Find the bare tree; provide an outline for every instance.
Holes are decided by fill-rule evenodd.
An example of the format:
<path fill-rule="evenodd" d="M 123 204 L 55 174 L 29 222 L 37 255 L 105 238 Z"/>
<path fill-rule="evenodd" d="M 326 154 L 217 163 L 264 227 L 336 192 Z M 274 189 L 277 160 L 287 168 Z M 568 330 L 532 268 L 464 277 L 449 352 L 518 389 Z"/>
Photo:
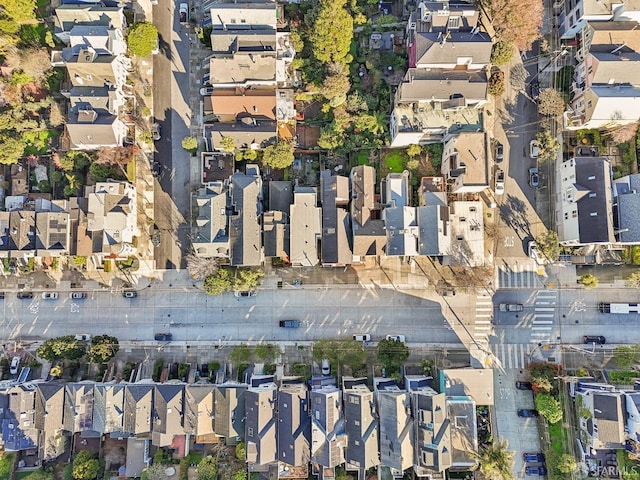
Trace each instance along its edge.
<path fill-rule="evenodd" d="M 550 116 L 557 116 L 562 114 L 565 109 L 565 103 L 564 99 L 560 93 L 554 89 L 549 88 L 541 91 L 539 97 L 539 102 L 538 109 L 540 114 Z"/>
<path fill-rule="evenodd" d="M 510 83 L 513 89 L 517 91 L 525 91 L 525 83 L 528 76 L 528 73 L 522 64 L 523 63 L 516 63 L 510 70 Z"/>
<path fill-rule="evenodd" d="M 517 47 L 520 51 L 526 51 L 535 40 L 540 37 L 540 27 L 542 26 L 543 10 L 543 2 L 532 2 L 528 0 L 481 0 L 484 7 L 490 18 L 498 39 L 503 42 L 511 43 Z"/>
<path fill-rule="evenodd" d="M 219 269 L 219 264 L 216 258 L 202 258 L 191 254 L 186 256 L 187 268 L 193 279 L 202 280 L 210 275 L 214 275 Z"/>
<path fill-rule="evenodd" d="M 638 122 L 634 122 L 614 129 L 609 131 L 608 133 L 613 141 L 617 143 L 625 143 L 635 139 L 638 128 Z"/>
<path fill-rule="evenodd" d="M 97 155 L 95 162 L 99 164 L 106 164 L 123 166 L 127 164 L 132 160 L 133 156 L 137 154 L 139 150 L 137 146 L 133 145 L 132 146 L 118 147 L 108 147 L 98 148 Z"/>

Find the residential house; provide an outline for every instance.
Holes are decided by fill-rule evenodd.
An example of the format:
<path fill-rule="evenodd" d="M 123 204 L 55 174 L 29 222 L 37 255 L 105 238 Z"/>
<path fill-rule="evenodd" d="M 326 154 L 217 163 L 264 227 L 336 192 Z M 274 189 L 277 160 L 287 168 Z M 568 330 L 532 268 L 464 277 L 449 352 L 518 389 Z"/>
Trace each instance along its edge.
<path fill-rule="evenodd" d="M 334 385 L 324 385 L 312 389 L 310 394 L 311 410 L 311 461 L 315 468 L 320 474 L 320 478 L 332 478 L 335 467 L 342 465 L 345 461 L 345 454 L 344 450 L 346 443 L 342 399 L 342 391 Z"/>
<path fill-rule="evenodd" d="M 559 240 L 564 245 L 610 244 L 615 242 L 612 197 L 611 168 L 609 161 L 603 157 L 575 157 L 557 164 L 556 171 L 556 210 L 555 214 Z"/>
<path fill-rule="evenodd" d="M 478 405 L 483 406 L 494 406 L 494 383 L 493 371 L 490 369 L 460 368 L 454 369 L 446 369 L 440 370 L 438 378 L 439 386 L 438 390 L 445 393 L 448 399 L 455 398 L 469 398 Z"/>
<path fill-rule="evenodd" d="M 203 100 L 204 104 L 204 114 L 217 121 L 223 123 L 231 123 L 242 120 L 244 118 L 250 118 L 257 122 L 269 121 L 273 122 L 276 118 L 276 93 L 273 89 L 259 88 L 253 88 L 248 90 L 236 88 L 216 88 L 211 95 L 205 96 Z"/>
<path fill-rule="evenodd" d="M 74 27 L 86 25 L 96 26 L 100 25 L 109 27 L 114 30 L 124 31 L 126 24 L 123 7 L 109 7 L 102 4 L 63 4 L 55 9 L 54 24 L 54 35 L 63 43 L 69 43 L 70 32 Z"/>
<path fill-rule="evenodd" d="M 450 421 L 451 465 L 451 470 L 462 470 L 466 471 L 473 470 L 477 464 L 476 456 L 478 449 L 477 413 L 476 404 L 471 397 L 465 396 L 447 396 L 446 403 L 447 411 L 447 415 Z"/>
<path fill-rule="evenodd" d="M 450 210 L 447 204 L 447 197 L 444 191 L 444 182 L 442 177 L 423 177 L 421 182 L 419 200 L 421 206 L 417 208 L 418 214 L 418 224 L 420 228 L 420 241 L 418 246 L 418 250 L 420 255 L 441 257 L 447 255 L 450 250 L 451 246 Z"/>
<path fill-rule="evenodd" d="M 330 170 L 322 170 L 320 179 L 322 210 L 322 226 L 321 259 L 324 266 L 342 266 L 350 264 L 352 260 L 350 215 L 346 208 L 349 202 L 349 178 L 342 176 L 332 176 Z"/>
<path fill-rule="evenodd" d="M 438 69 L 447 70 L 464 69 L 473 71 L 485 68 L 490 62 L 492 43 L 490 37 L 482 32 L 472 36 L 467 32 L 460 32 L 450 31 L 446 33 L 438 32 L 417 32 L 409 48 L 409 67 L 421 69 Z"/>
<path fill-rule="evenodd" d="M 583 407 L 591 413 L 589 417 L 580 417 L 579 422 L 580 429 L 583 435 L 587 440 L 582 446 L 589 453 L 589 449 L 600 450 L 620 449 L 624 447 L 626 437 L 625 426 L 626 403 L 624 393 L 619 391 L 605 392 L 594 390 L 588 390 L 577 393 L 576 402 L 580 401 Z"/>
<path fill-rule="evenodd" d="M 595 23 L 610 24 L 619 21 L 640 21 L 640 3 L 636 0 L 628 0 L 624 2 L 620 2 L 612 0 L 558 0 L 553 4 L 558 16 L 558 25 L 559 33 L 562 39 L 570 39 L 580 32 L 587 22 Z"/>
<path fill-rule="evenodd" d="M 184 409 L 184 384 L 178 383 L 166 383 L 155 386 L 153 400 L 152 431 L 152 444 L 158 447 L 168 447 L 172 445 L 175 437 L 180 436 L 184 436 L 185 432 L 182 425 L 182 421 Z"/>
<path fill-rule="evenodd" d="M 215 441 L 214 422 L 214 386 L 210 385 L 206 385 L 190 384 L 185 387 L 185 399 L 184 428 L 185 432 L 195 437 L 196 443 L 203 444 L 212 443 Z"/>
<path fill-rule="evenodd" d="M 447 258 L 447 263 L 467 266 L 481 266 L 485 265 L 484 220 L 483 202 L 479 201 L 456 201 L 451 204 L 449 213 L 450 227 L 450 240 L 448 245 Z"/>
<path fill-rule="evenodd" d="M 229 184 L 229 214 L 230 262 L 232 266 L 259 266 L 263 263 L 264 251 L 263 253 L 260 219 L 263 212 L 262 201 L 262 180 L 258 166 L 253 164 L 247 164 L 245 173 L 236 172 L 231 176 Z"/>
<path fill-rule="evenodd" d="M 208 145 L 211 145 L 213 149 L 218 148 L 223 137 L 228 137 L 233 139 L 237 148 L 242 150 L 251 149 L 261 149 L 276 142 L 277 138 L 277 123 L 270 121 L 257 121 L 251 117 L 245 117 L 240 120 L 230 123 L 205 123 L 203 127 L 204 128 L 203 135 Z"/>
<path fill-rule="evenodd" d="M 0 256 L 7 258 L 25 259 L 35 256 L 35 212 L 28 210 L 16 210 L 18 211 L 0 212 Z"/>
<path fill-rule="evenodd" d="M 363 480 L 368 469 L 377 467 L 380 463 L 378 452 L 378 418 L 373 393 L 366 385 L 366 379 L 343 379 L 345 430 L 347 441 L 345 451 L 346 470 L 357 472 L 358 478 Z"/>
<path fill-rule="evenodd" d="M 260 31 L 267 30 L 276 30 L 276 16 L 277 14 L 275 2 L 265 2 L 263 3 L 217 3 L 211 6 L 211 24 L 213 31 L 224 30 L 238 30 L 247 31 L 256 30 Z"/>
<path fill-rule="evenodd" d="M 613 206 L 614 234 L 617 243 L 626 244 L 640 244 L 640 226 L 637 221 L 637 212 L 640 211 L 640 174 L 633 174 L 613 180 Z"/>
<path fill-rule="evenodd" d="M 267 466 L 277 460 L 278 456 L 276 427 L 278 423 L 276 419 L 277 395 L 277 386 L 273 383 L 267 383 L 248 388 L 244 395 L 245 403 L 245 438 L 246 458 L 251 471 L 264 471 Z"/>
<path fill-rule="evenodd" d="M 21 451 L 33 449 L 37 447 L 38 443 L 39 432 L 36 425 L 36 390 L 34 384 L 21 384 L 10 387 L 6 390 L 0 392 L 0 406 L 3 408 L 0 414 L 2 430 L 2 445 L 5 451 Z"/>
<path fill-rule="evenodd" d="M 398 207 L 388 207 L 383 210 L 382 214 L 383 216 L 387 239 L 385 252 L 387 256 L 416 256 L 419 254 L 418 247 L 420 239 L 420 228 L 418 224 L 417 207 L 401 206 Z"/>
<path fill-rule="evenodd" d="M 351 190 L 351 211 L 352 227 L 353 263 L 361 262 L 365 256 L 379 256 L 383 254 L 386 241 L 386 235 L 384 229 L 384 220 L 373 218 L 380 209 L 379 202 L 376 202 L 375 187 L 375 170 L 372 166 L 361 165 L 352 168 L 350 176 Z"/>
<path fill-rule="evenodd" d="M 65 438 L 63 435 L 64 425 L 63 420 L 65 392 L 65 385 L 54 382 L 47 382 L 39 384 L 36 390 L 36 395 L 35 416 L 36 422 L 35 426 L 40 432 L 40 445 L 41 457 L 43 461 L 50 461 L 55 459 L 63 453 L 66 445 Z"/>
<path fill-rule="evenodd" d="M 123 427 L 124 417 L 125 384 L 96 384 L 94 388 L 93 430 L 101 434 L 110 434 L 114 436 L 125 436 Z"/>
<path fill-rule="evenodd" d="M 35 219 L 35 243 L 36 255 L 40 257 L 55 257 L 69 255 L 70 225 L 70 216 L 68 212 L 37 212 Z"/>
<path fill-rule="evenodd" d="M 92 436 L 93 427 L 94 389 L 94 382 L 82 382 L 80 383 L 70 383 L 65 385 L 64 404 L 64 430 L 72 434 L 79 433 Z"/>
<path fill-rule="evenodd" d="M 289 253 L 290 263 L 294 266 L 314 266 L 319 263 L 318 250 L 318 241 L 321 237 L 322 233 L 322 212 L 321 208 L 317 206 L 317 193 L 315 188 L 311 187 L 296 187 L 294 194 L 294 201 L 290 208 L 290 249 Z"/>
<path fill-rule="evenodd" d="M 449 193 L 479 193 L 489 187 L 490 176 L 486 137 L 485 133 L 479 132 L 462 133 L 447 140 L 444 144 L 441 171 L 446 180 Z"/>
<path fill-rule="evenodd" d="M 285 212 L 274 210 L 269 210 L 263 214 L 262 222 L 264 253 L 265 257 L 272 257 L 284 259 L 288 259 L 289 241 L 289 229 Z"/>
<path fill-rule="evenodd" d="M 382 390 L 377 393 L 379 418 L 380 458 L 381 463 L 392 469 L 392 474 L 401 476 L 404 471 L 413 466 L 413 420 L 411 414 L 411 401 L 409 392 L 399 391 Z"/>
<path fill-rule="evenodd" d="M 151 434 L 151 422 L 153 410 L 154 384 L 142 384 L 138 383 L 126 386 L 124 401 L 123 431 L 137 437 L 144 439 L 150 438 Z"/>
<path fill-rule="evenodd" d="M 479 17 L 479 13 L 473 4 L 462 0 L 441 0 L 439 1 L 420 1 L 417 10 L 411 13 L 406 32 L 408 38 L 414 32 L 442 32 L 453 31 L 472 32 L 477 26 Z"/>
<path fill-rule="evenodd" d="M 634 86 L 626 84 L 614 84 L 610 85 L 593 85 L 590 89 L 586 90 L 581 98 L 572 104 L 573 110 L 569 117 L 565 116 L 567 129 L 609 129 L 634 123 L 639 119 L 637 113 L 640 106 L 640 89 Z"/>
<path fill-rule="evenodd" d="M 381 191 L 382 197 L 381 201 L 384 208 L 393 207 L 398 207 L 409 206 L 411 202 L 410 186 L 409 181 L 409 171 L 405 171 L 401 173 L 389 173 L 385 179 L 381 183 Z"/>
<path fill-rule="evenodd" d="M 243 439 L 245 434 L 245 403 L 244 396 L 248 388 L 247 384 L 231 382 L 226 382 L 215 386 L 214 395 L 214 430 L 216 435 L 227 438 L 227 444 L 235 444 L 235 442 Z"/>
<path fill-rule="evenodd" d="M 310 461 L 311 421 L 309 413 L 308 390 L 303 383 L 284 384 L 280 386 L 277 397 L 278 405 L 277 446 L 277 460 L 290 468 L 295 467 L 303 470 L 302 475 L 306 478 L 309 474 L 303 475 L 307 470 Z"/>
<path fill-rule="evenodd" d="M 426 389 L 411 393 L 411 400 L 414 419 L 414 471 L 418 477 L 424 477 L 434 473 L 441 474 L 451 466 L 452 462 L 451 433 L 451 423 L 447 413 L 445 394 Z"/>
<path fill-rule="evenodd" d="M 70 112 L 65 127 L 66 133 L 69 138 L 71 150 L 92 150 L 104 147 L 109 148 L 119 147 L 123 145 L 124 139 L 127 134 L 127 127 L 116 115 L 112 115 L 101 112 L 89 107 L 80 109 L 78 106 L 78 110 Z"/>
<path fill-rule="evenodd" d="M 199 257 L 228 259 L 230 250 L 229 227 L 229 220 L 226 212 L 228 191 L 224 181 L 207 182 L 198 191 L 196 202 L 198 209 L 194 237 L 192 243 L 195 255 Z"/>

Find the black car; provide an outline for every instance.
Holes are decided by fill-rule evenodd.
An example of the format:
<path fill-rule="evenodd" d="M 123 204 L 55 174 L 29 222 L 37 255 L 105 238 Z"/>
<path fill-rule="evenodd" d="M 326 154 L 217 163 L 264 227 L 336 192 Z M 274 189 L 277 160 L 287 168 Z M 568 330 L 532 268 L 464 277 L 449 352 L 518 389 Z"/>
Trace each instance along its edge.
<path fill-rule="evenodd" d="M 153 175 L 157 177 L 159 176 L 162 170 L 162 166 L 160 163 L 156 162 L 152 162 L 151 165 L 151 170 Z"/>
<path fill-rule="evenodd" d="M 583 340 L 585 344 L 593 344 L 593 343 L 597 344 L 602 345 L 606 343 L 606 340 L 604 336 L 585 336 L 584 335 Z"/>
<path fill-rule="evenodd" d="M 129 298 L 129 299 L 138 297 L 137 296 L 137 292 L 136 291 L 128 290 L 129 291 L 124 291 L 122 292 L 122 296 L 125 298 Z"/>
<path fill-rule="evenodd" d="M 504 148 L 502 143 L 498 142 L 496 146 L 496 152 L 495 161 L 498 163 L 502 162 L 504 157 Z"/>
<path fill-rule="evenodd" d="M 17 294 L 17 298 L 20 299 L 32 299 L 34 295 L 33 294 L 32 292 L 18 292 Z"/>
<path fill-rule="evenodd" d="M 517 381 L 515 385 L 516 385 L 516 389 L 521 390 L 532 390 L 532 383 L 530 382 L 521 381 Z"/>
<path fill-rule="evenodd" d="M 0 292 L 0 299 L 4 299 L 5 298 L 5 294 L 4 292 Z"/>
<path fill-rule="evenodd" d="M 167 342 L 172 340 L 172 334 L 170 333 L 159 333 L 154 335 L 154 337 L 156 341 L 167 341 Z"/>
<path fill-rule="evenodd" d="M 539 416 L 539 412 L 537 410 L 533 409 L 520 409 L 516 412 L 519 417 L 528 418 L 538 417 Z"/>
<path fill-rule="evenodd" d="M 531 84 L 531 97 L 534 101 L 538 101 L 539 100 L 540 92 L 540 86 L 538 82 L 534 82 L 532 83 Z"/>

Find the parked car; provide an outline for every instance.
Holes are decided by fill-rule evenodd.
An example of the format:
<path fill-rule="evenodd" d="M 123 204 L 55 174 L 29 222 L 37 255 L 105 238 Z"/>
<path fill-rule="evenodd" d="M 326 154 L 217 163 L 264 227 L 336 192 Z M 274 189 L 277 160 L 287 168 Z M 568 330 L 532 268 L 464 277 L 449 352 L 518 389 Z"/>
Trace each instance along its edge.
<path fill-rule="evenodd" d="M 606 338 L 603 336 L 584 336 L 583 338 L 584 344 L 593 344 L 593 343 L 597 344 L 602 345 L 606 343 Z"/>
<path fill-rule="evenodd" d="M 541 453 L 523 453 L 523 458 L 524 462 L 529 463 L 544 463 L 545 461 L 545 455 Z"/>
<path fill-rule="evenodd" d="M 89 334 L 76 334 L 75 337 L 76 340 L 81 341 L 89 342 L 91 339 L 91 335 Z"/>
<path fill-rule="evenodd" d="M 530 147 L 529 152 L 529 157 L 533 159 L 537 159 L 539 155 L 539 144 L 537 140 L 531 140 L 529 147 Z"/>
<path fill-rule="evenodd" d="M 496 171 L 495 178 L 495 182 L 494 193 L 497 195 L 503 195 L 504 193 L 504 178 L 505 180 L 504 171 L 500 169 Z"/>
<path fill-rule="evenodd" d="M 70 298 L 73 299 L 85 299 L 87 296 L 87 294 L 83 292 L 73 292 L 70 294 Z"/>
<path fill-rule="evenodd" d="M 154 335 L 154 339 L 157 341 L 167 341 L 167 342 L 172 340 L 172 334 L 170 333 L 158 333 Z"/>
<path fill-rule="evenodd" d="M 545 466 L 526 466 L 525 471 L 526 475 L 534 475 L 543 476 L 547 474 L 547 470 Z"/>
<path fill-rule="evenodd" d="M 285 328 L 298 328 L 300 325 L 299 320 L 283 320 L 279 322 L 279 326 Z"/>
<path fill-rule="evenodd" d="M 529 183 L 532 188 L 537 188 L 539 185 L 539 172 L 537 167 L 533 167 L 529 169 Z"/>
<path fill-rule="evenodd" d="M 17 294 L 17 298 L 20 299 L 32 299 L 33 297 L 33 292 L 18 292 Z"/>
<path fill-rule="evenodd" d="M 161 242 L 161 237 L 160 232 L 158 229 L 154 229 L 151 236 L 151 242 L 154 247 L 159 247 Z"/>
<path fill-rule="evenodd" d="M 518 381 L 515 383 L 516 389 L 521 390 L 532 390 L 532 383 L 530 382 L 522 381 Z"/>
<path fill-rule="evenodd" d="M 14 358 L 13 356 L 10 366 L 10 374 L 13 375 L 17 374 L 20 362 L 20 358 L 19 356 L 15 356 Z"/>
<path fill-rule="evenodd" d="M 42 294 L 42 298 L 44 299 L 48 299 L 52 300 L 54 299 L 58 299 L 58 293 L 56 292 L 43 292 Z"/>
<path fill-rule="evenodd" d="M 4 299 L 5 298 L 5 294 L 4 292 L 0 292 L 0 299 Z"/>
<path fill-rule="evenodd" d="M 530 258 L 534 260 L 534 261 L 539 264 L 544 262 L 541 256 L 537 247 L 537 243 L 534 241 L 529 241 L 528 244 L 527 249 L 527 253 Z"/>
<path fill-rule="evenodd" d="M 188 4 L 186 3 L 180 3 L 179 6 L 179 20 L 181 24 L 187 24 L 188 22 Z"/>
<path fill-rule="evenodd" d="M 329 375 L 330 373 L 330 364 L 328 359 L 323 359 L 322 362 L 321 367 L 322 371 L 322 375 Z"/>
<path fill-rule="evenodd" d="M 151 125 L 151 131 L 153 140 L 158 142 L 161 138 L 161 127 L 159 123 L 155 122 Z"/>
<path fill-rule="evenodd" d="M 523 311 L 523 304 L 509 303 L 500 303 L 499 306 L 499 311 L 504 312 L 519 312 Z"/>
<path fill-rule="evenodd" d="M 519 409 L 517 412 L 517 416 L 525 418 L 538 417 L 539 414 L 537 410 L 533 409 Z"/>
<path fill-rule="evenodd" d="M 531 90 L 531 97 L 536 103 L 539 99 L 540 91 L 540 86 L 538 82 L 532 82 L 530 86 Z"/>
<path fill-rule="evenodd" d="M 498 163 L 502 162 L 504 157 L 504 147 L 502 143 L 498 142 L 497 141 L 496 148 L 495 160 L 497 164 Z"/>
<path fill-rule="evenodd" d="M 238 298 L 245 297 L 252 297 L 257 295 L 257 292 L 255 291 L 235 291 L 234 294 L 234 296 Z"/>
<path fill-rule="evenodd" d="M 125 298 L 129 298 L 129 299 L 138 297 L 137 296 L 137 292 L 136 291 L 128 290 L 122 292 L 122 296 Z"/>
<path fill-rule="evenodd" d="M 353 340 L 361 342 L 368 342 L 372 339 L 371 338 L 370 334 L 357 334 L 353 335 Z"/>
<path fill-rule="evenodd" d="M 151 165 L 151 170 L 153 175 L 157 177 L 159 176 L 162 170 L 162 166 L 160 163 L 156 162 L 152 162 Z"/>
<path fill-rule="evenodd" d="M 386 338 L 386 340 L 391 340 L 399 342 L 405 343 L 406 341 L 405 335 L 387 335 Z"/>
<path fill-rule="evenodd" d="M 214 88 L 210 86 L 206 87 L 202 87 L 200 90 L 200 95 L 204 96 L 208 96 L 213 94 Z"/>

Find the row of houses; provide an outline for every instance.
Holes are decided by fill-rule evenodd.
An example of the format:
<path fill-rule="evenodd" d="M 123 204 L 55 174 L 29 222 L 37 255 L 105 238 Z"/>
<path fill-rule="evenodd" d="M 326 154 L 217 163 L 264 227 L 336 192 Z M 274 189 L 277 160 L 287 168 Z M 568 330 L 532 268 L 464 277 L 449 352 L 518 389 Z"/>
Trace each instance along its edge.
<path fill-rule="evenodd" d="M 92 4 L 64 4 L 55 9 L 54 22 L 54 35 L 66 45 L 62 50 L 51 51 L 51 62 L 54 67 L 64 67 L 68 73 L 61 92 L 68 100 L 67 120 L 62 141 L 62 148 L 74 150 L 91 150 L 103 147 L 118 147 L 123 145 L 128 135 L 130 121 L 125 121 L 125 113 L 133 109 L 132 105 L 127 106 L 127 102 L 134 102 L 133 93 L 126 93 L 126 79 L 132 63 L 127 56 L 126 31 L 127 27 L 123 7 L 107 6 L 101 3 Z"/>
<path fill-rule="evenodd" d="M 0 257 L 21 261 L 31 258 L 59 257 L 73 255 L 89 258 L 95 267 L 101 267 L 106 259 L 125 259 L 136 251 L 136 237 L 140 235 L 137 223 L 137 207 L 136 188 L 130 183 L 109 180 L 85 187 L 84 196 L 72 197 L 67 200 L 52 200 L 48 194 L 29 193 L 7 196 L 4 200 L 6 210 L 0 212 Z M 17 171 L 14 178 L 19 177 L 21 166 L 15 165 L 11 167 Z"/>
<path fill-rule="evenodd" d="M 424 376 L 406 375 L 403 386 L 389 379 L 375 378 L 372 391 L 364 378 L 344 378 L 340 387 L 332 377 L 313 378 L 309 386 L 296 379 L 275 383 L 273 376 L 253 375 L 249 383 L 196 384 L 139 382 L 134 384 L 37 382 L 11 385 L 0 391 L 0 412 L 3 449 L 35 455 L 44 463 L 56 459 L 69 447 L 72 436 L 79 445 L 84 440 L 106 436 L 143 444 L 143 448 L 129 448 L 139 458 L 127 460 L 126 477 L 136 477 L 149 461 L 149 446 L 172 448 L 178 457 L 186 455 L 193 445 L 205 446 L 225 439 L 227 446 L 244 442 L 249 471 L 263 474 L 259 478 L 308 478 L 310 467 L 321 479 L 335 478 L 335 468 L 341 466 L 363 478 L 370 468 L 389 468 L 396 476 L 412 467 L 417 476 L 439 478 L 448 469 L 468 470 L 476 464 L 471 454 L 477 450 L 476 403 L 493 404 L 492 376 L 490 370 L 441 370 L 438 382 Z M 438 393 L 431 385 L 438 383 Z"/>
<path fill-rule="evenodd" d="M 412 257 L 422 255 L 445 258 L 445 262 L 468 265 L 484 265 L 484 233 L 483 206 L 481 201 L 450 201 L 445 189 L 445 177 L 423 177 L 420 187 L 418 207 L 413 204 L 408 172 L 388 174 L 380 185 L 380 194 L 376 194 L 376 173 L 374 167 L 363 165 L 352 168 L 349 177 L 331 174 L 329 170 L 321 171 L 320 188 L 294 186 L 290 181 L 270 181 L 265 189 L 258 165 L 248 164 L 244 172 L 237 171 L 225 180 L 206 182 L 195 197 L 198 208 L 193 246 L 195 255 L 206 258 L 215 258 L 235 266 L 259 266 L 268 257 L 278 258 L 293 266 L 342 266 L 364 262 L 366 257 L 391 256 Z M 462 167 L 458 175 L 465 175 Z"/>

